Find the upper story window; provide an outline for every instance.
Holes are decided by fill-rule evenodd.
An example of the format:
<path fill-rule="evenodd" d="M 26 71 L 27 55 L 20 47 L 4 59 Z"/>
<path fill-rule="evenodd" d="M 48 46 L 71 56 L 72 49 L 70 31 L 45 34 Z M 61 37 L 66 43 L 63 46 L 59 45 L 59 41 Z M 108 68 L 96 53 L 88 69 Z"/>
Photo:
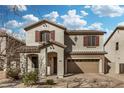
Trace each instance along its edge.
<path fill-rule="evenodd" d="M 84 42 L 83 40 L 84 46 L 99 46 L 99 36 L 89 35 L 85 36 L 84 37 Z"/>
<path fill-rule="evenodd" d="M 46 42 L 51 40 L 54 41 L 55 39 L 55 31 L 43 31 L 39 32 L 41 31 L 36 31 L 35 34 L 35 41 L 38 42 Z"/>
<path fill-rule="evenodd" d="M 46 42 L 50 40 L 50 33 L 48 32 L 42 32 L 44 33 L 40 33 L 40 39 L 42 42 Z"/>
<path fill-rule="evenodd" d="M 116 45 L 115 50 L 119 50 L 119 42 L 116 42 Z"/>

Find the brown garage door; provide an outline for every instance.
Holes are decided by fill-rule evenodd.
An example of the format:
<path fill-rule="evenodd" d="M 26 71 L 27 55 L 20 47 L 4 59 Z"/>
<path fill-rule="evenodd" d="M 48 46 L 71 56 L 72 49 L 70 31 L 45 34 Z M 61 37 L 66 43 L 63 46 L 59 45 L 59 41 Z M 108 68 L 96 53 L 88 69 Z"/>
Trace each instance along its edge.
<path fill-rule="evenodd" d="M 68 73 L 98 73 L 99 71 L 99 59 L 69 59 L 67 63 L 67 69 Z"/>

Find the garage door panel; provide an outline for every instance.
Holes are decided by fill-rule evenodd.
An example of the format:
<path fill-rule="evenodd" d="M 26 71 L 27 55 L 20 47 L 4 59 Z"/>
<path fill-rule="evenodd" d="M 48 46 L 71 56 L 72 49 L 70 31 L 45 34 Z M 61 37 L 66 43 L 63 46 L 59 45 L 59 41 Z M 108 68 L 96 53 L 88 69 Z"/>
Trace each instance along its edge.
<path fill-rule="evenodd" d="M 99 62 L 97 61 L 79 61 L 81 62 L 74 60 L 70 61 L 68 61 L 67 65 L 68 65 L 67 69 L 68 67 L 68 73 L 98 73 L 99 69 Z"/>

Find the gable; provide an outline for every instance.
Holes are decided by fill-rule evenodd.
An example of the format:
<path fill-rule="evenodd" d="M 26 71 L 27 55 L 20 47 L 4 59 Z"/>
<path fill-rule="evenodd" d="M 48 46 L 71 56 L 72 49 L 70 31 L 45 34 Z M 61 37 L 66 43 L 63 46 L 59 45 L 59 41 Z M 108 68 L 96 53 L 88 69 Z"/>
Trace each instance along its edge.
<path fill-rule="evenodd" d="M 123 26 L 120 26 L 116 27 L 114 31 L 112 33 L 108 38 L 104 44 L 105 47 L 106 45 L 113 36 L 114 35 L 116 31 L 120 30 L 124 30 L 124 27 Z"/>
<path fill-rule="evenodd" d="M 51 25 L 52 25 L 65 30 L 66 28 L 65 27 L 55 23 L 47 20 L 42 20 L 38 22 L 37 22 L 26 27 L 23 29 L 26 31 L 30 30 L 34 28 L 42 25 L 47 23 Z"/>

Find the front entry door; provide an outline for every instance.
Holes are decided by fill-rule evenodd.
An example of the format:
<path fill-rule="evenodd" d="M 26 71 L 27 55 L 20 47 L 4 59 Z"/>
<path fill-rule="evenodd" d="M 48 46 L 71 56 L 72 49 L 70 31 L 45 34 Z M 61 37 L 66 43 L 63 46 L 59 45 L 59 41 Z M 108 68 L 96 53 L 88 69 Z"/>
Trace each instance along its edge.
<path fill-rule="evenodd" d="M 54 57 L 54 74 L 57 74 L 57 57 Z"/>
<path fill-rule="evenodd" d="M 35 71 L 36 70 L 37 72 L 38 68 L 38 57 L 32 57 L 32 69 L 33 67 Z"/>

